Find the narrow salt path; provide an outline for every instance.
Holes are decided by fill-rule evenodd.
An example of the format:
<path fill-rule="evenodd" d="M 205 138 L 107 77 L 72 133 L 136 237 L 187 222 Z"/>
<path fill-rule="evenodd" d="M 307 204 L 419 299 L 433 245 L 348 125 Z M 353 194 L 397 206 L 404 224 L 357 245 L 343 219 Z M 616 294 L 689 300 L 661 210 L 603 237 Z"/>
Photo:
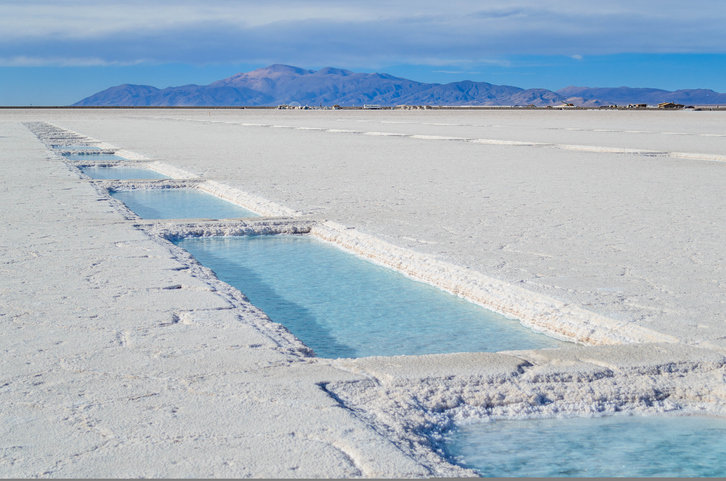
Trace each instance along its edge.
<path fill-rule="evenodd" d="M 198 112 L 154 111 L 147 117 L 117 113 L 112 123 L 66 117 L 60 124 L 160 159 L 173 159 L 176 166 L 308 214 L 334 220 L 391 243 L 465 267 L 522 288 L 629 323 L 670 335 L 689 343 L 723 347 L 726 330 L 723 299 L 726 265 L 721 247 L 725 243 L 726 163 L 609 152 L 595 152 L 383 136 L 370 136 L 248 126 L 243 123 L 288 124 L 300 116 L 308 126 L 327 126 L 344 117 L 343 129 L 365 115 L 371 122 L 358 124 L 358 129 L 379 130 L 378 120 L 399 113 L 309 112 L 307 116 L 242 111 L 211 114 L 229 123 L 206 124 L 199 121 L 210 116 Z M 714 119 L 723 119 L 724 112 L 683 112 L 705 115 L 692 122 L 683 116 L 655 112 L 635 118 L 627 112 L 604 113 L 582 111 L 563 122 L 559 112 L 517 121 L 531 130 L 540 118 L 542 139 L 551 123 L 562 131 L 578 119 L 583 127 L 612 126 L 620 119 L 624 129 L 695 130 L 700 125 L 715 133 Z M 681 136 L 667 136 L 668 142 L 652 146 L 664 151 L 685 151 Z M 454 111 L 436 115 L 456 122 L 473 114 Z M 171 131 L 178 142 L 172 145 L 155 142 Z M 493 113 L 483 114 L 479 121 L 504 121 Z M 419 121 L 431 121 L 429 112 L 418 112 Z M 726 138 L 714 138 L 726 153 Z"/>
<path fill-rule="evenodd" d="M 0 244 L 0 318 L 2 322 L 0 368 L 0 477 L 278 477 L 421 476 L 431 473 L 345 410 L 319 386 L 324 383 L 358 378 L 302 356 L 301 345 L 285 331 L 260 330 L 261 314 L 249 305 L 235 306 L 235 300 L 211 291 L 209 285 L 197 278 L 164 247 L 123 219 L 107 200 L 59 160 L 52 159 L 35 137 L 20 123 L 3 121 L 0 142 L 0 201 L 4 226 Z"/>
<path fill-rule="evenodd" d="M 2 439 L 10 440 L 0 459 L 0 474 L 26 476 L 45 472 L 62 476 L 145 472 L 160 476 L 189 475 L 197 469 L 210 475 L 309 476 L 437 476 L 474 474 L 446 463 L 430 442 L 441 430 L 462 419 L 601 414 L 619 411 L 655 414 L 671 410 L 724 416 L 726 412 L 725 361 L 720 311 L 698 318 L 697 330 L 678 312 L 632 319 L 630 326 L 652 326 L 681 338 L 604 346 L 571 346 L 564 349 L 327 360 L 304 358 L 301 345 L 161 238 L 194 231 L 199 235 L 223 235 L 284 221 L 275 219 L 167 223 L 124 219 L 99 183 L 98 191 L 56 162 L 46 162 L 42 149 L 19 125 L 7 122 L 0 143 L 3 176 L 0 202 L 23 205 L 2 213 L 12 227 L 3 242 L 2 315 L 13 322 L 3 326 L 3 357 L 0 401 L 4 407 Z M 393 243 L 416 246 L 422 259 L 434 253 L 467 267 L 487 250 L 472 250 L 472 245 L 503 236 L 506 224 L 479 223 L 463 238 L 443 212 L 467 221 L 463 208 L 480 198 L 461 196 L 461 191 L 428 184 L 425 195 L 409 196 L 401 179 L 420 183 L 422 172 L 405 168 L 413 158 L 430 172 L 422 156 L 411 156 L 432 142 L 369 136 L 310 145 L 310 137 L 329 133 L 284 129 L 284 144 L 276 134 L 240 138 L 237 126 L 215 125 L 216 136 L 201 135 L 197 123 L 176 123 L 194 136 L 189 153 L 181 146 L 163 156 L 152 133 L 173 130 L 172 122 L 143 121 L 141 113 L 102 113 L 108 124 L 88 122 L 99 113 L 14 113 L 19 118 L 45 120 L 49 117 L 141 153 L 125 151 L 124 158 L 158 158 L 165 174 L 179 167 L 225 183 L 207 181 L 199 185 L 251 206 L 266 198 L 287 206 L 262 215 L 284 215 L 297 209 L 317 212 L 367 228 Z M 531 168 L 539 162 L 582 179 L 599 169 L 618 168 L 649 175 L 651 200 L 669 195 L 674 164 L 597 154 L 560 153 L 556 158 L 519 159 L 503 150 L 488 149 L 504 157 L 487 159 L 502 175 L 505 205 L 486 196 L 484 204 L 503 211 L 533 197 L 528 189 L 506 190 L 516 179 L 530 184 L 546 171 Z M 694 177 L 677 178 L 688 186 L 711 174 L 699 197 L 677 196 L 684 212 L 694 212 L 701 201 L 717 202 L 718 164 L 677 164 Z M 683 288 L 672 302 L 721 302 L 722 294 L 709 298 L 696 274 L 686 282 L 666 276 L 660 280 Z M 478 164 L 454 142 L 443 142 L 434 150 L 424 148 L 431 161 L 449 167 L 465 160 L 474 169 Z M 579 268 L 592 252 L 565 247 L 568 256 L 547 258 L 551 269 Z M 583 297 L 592 281 L 585 270 L 571 271 L 572 287 L 584 282 L 585 291 L 569 291 L 573 304 L 600 309 Z M 590 248 L 602 242 L 599 219 L 588 217 L 577 241 Z M 564 205 L 546 189 L 538 190 L 547 197 L 538 202 L 554 215 L 578 214 L 579 205 Z M 624 258 L 652 274 L 677 272 L 676 258 L 659 267 L 632 256 Z M 379 199 L 377 187 L 360 169 L 398 189 Z M 512 249 L 495 252 L 510 257 L 508 264 L 524 271 L 533 259 L 511 257 Z M 535 212 L 522 210 L 519 221 L 547 229 Z M 654 239 L 665 247 L 683 239 L 680 230 Z M 631 202 L 620 191 L 607 198 L 613 208 Z M 656 213 L 669 212 L 666 206 L 640 201 L 634 203 Z M 722 278 L 719 264 L 699 267 L 715 280 Z M 117 126 L 147 126 L 138 139 Z M 378 225 L 365 218 L 385 208 L 392 208 Z M 556 247 L 536 236 L 539 257 Z M 356 237 L 369 248 L 383 246 L 366 233 Z M 295 228 L 321 229 L 302 216 Z M 442 172 L 481 181 L 468 170 Z M 631 254 L 660 255 L 641 244 Z M 32 444 L 42 428 L 51 441 Z M 224 151 L 240 152 L 219 167 Z M 275 173 L 253 171 L 266 161 Z M 299 453 L 311 446 L 315 464 Z M 356 182 L 330 182 L 331 174 L 339 180 L 353 176 Z M 604 221 L 605 226 L 622 228 L 625 223 Z M 12 267 L 17 264 L 32 266 L 28 273 Z M 707 244 L 700 255 L 717 255 Z M 230 143 L 216 150 L 214 138 Z M 497 184 L 480 184 L 497 194 Z M 592 264 L 595 273 L 610 264 Z M 700 213 L 716 220 L 716 210 Z M 722 230 L 714 227 L 709 232 L 718 238 Z M 631 312 L 648 312 L 646 304 Z"/>

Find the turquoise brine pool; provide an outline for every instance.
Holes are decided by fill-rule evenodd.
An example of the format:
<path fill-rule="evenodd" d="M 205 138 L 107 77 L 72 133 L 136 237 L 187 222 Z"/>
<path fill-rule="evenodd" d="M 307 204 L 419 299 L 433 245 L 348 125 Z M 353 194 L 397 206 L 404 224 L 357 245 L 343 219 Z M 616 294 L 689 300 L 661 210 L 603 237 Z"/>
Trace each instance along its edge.
<path fill-rule="evenodd" d="M 123 167 L 91 166 L 87 166 L 80 169 L 84 174 L 94 179 L 117 179 L 121 180 L 136 179 L 165 179 L 169 177 L 152 170 L 139 168 Z"/>
<path fill-rule="evenodd" d="M 447 456 L 457 464 L 474 469 L 484 477 L 726 477 L 726 419 L 701 416 L 630 416 L 618 415 L 609 417 L 494 421 L 462 425 L 455 428 L 446 436 L 444 447 Z"/>
<path fill-rule="evenodd" d="M 492 351 L 554 347 L 561 345 L 560 341 L 534 332 L 509 319 L 433 287 L 410 279 L 390 269 L 373 264 L 330 245 L 305 236 L 277 235 L 232 237 L 186 238 L 175 242 L 188 251 L 202 264 L 212 269 L 219 279 L 237 288 L 274 321 L 284 325 L 319 356 L 328 358 Z"/>
<path fill-rule="evenodd" d="M 163 189 L 139 189 L 127 191 L 112 191 L 111 196 L 121 201 L 131 210 L 143 219 L 190 219 L 194 218 L 213 219 L 219 219 L 245 217 L 256 217 L 256 214 L 237 205 L 210 194 L 193 189 L 179 188 L 165 188 Z"/>

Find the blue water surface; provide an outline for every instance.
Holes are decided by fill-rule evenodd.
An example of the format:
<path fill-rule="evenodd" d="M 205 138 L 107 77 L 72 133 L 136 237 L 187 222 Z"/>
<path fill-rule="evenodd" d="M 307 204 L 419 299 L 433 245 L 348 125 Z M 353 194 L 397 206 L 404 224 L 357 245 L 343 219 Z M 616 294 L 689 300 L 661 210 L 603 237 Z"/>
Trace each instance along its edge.
<path fill-rule="evenodd" d="M 701 416 L 618 416 L 609 417 L 494 421 L 460 425 L 447 434 L 444 447 L 447 456 L 458 464 L 474 469 L 483 477 L 703 477 L 726 476 L 726 419 Z"/>
<path fill-rule="evenodd" d="M 155 171 L 148 169 L 125 167 L 90 166 L 89 166 L 85 167 L 82 167 L 81 170 L 84 174 L 94 179 L 118 179 L 122 180 L 135 179 L 164 179 L 169 177 Z"/>
<path fill-rule="evenodd" d="M 163 189 L 139 189 L 127 191 L 112 191 L 111 196 L 121 201 L 131 210 L 143 219 L 190 219 L 194 218 L 213 219 L 219 219 L 245 217 L 254 217 L 258 215 L 237 205 L 219 198 L 213 195 L 193 189 L 181 188 L 167 188 Z"/>
<path fill-rule="evenodd" d="M 305 236 L 277 235 L 232 237 L 186 238 L 177 242 L 201 263 L 214 270 L 219 279 L 237 288 L 273 320 L 284 325 L 319 356 L 328 358 L 492 351 L 553 347 L 560 346 L 561 342 L 523 327 L 518 323 L 433 287 L 410 279 L 390 269 L 373 264 L 327 244 Z"/>

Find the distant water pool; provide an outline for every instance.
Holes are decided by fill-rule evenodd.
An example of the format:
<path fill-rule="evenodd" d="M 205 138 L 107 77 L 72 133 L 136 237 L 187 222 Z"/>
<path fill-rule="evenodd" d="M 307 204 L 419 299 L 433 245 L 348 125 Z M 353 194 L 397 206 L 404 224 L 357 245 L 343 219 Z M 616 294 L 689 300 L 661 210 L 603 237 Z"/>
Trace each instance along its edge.
<path fill-rule="evenodd" d="M 71 153 L 67 154 L 63 154 L 63 156 L 70 160 L 76 160 L 93 162 L 98 161 L 120 160 L 124 160 L 123 158 L 114 154 L 100 153 Z"/>
<path fill-rule="evenodd" d="M 127 191 L 112 191 L 111 196 L 123 202 L 126 206 L 140 217 L 146 219 L 189 219 L 194 218 L 217 219 L 245 217 L 256 217 L 256 214 L 237 205 L 210 194 L 193 189 L 177 188 L 167 188 L 165 189 L 138 189 Z"/>
<path fill-rule="evenodd" d="M 54 149 L 78 150 L 89 151 L 101 150 L 100 147 L 94 146 L 85 145 L 77 144 L 73 144 L 65 145 L 57 144 L 50 146 Z"/>
<path fill-rule="evenodd" d="M 607 417 L 492 421 L 458 426 L 447 435 L 444 448 L 447 456 L 459 464 L 473 469 L 484 477 L 726 477 L 726 419 L 698 416 L 620 416 Z"/>
<path fill-rule="evenodd" d="M 373 264 L 327 244 L 305 236 L 277 235 L 263 236 L 188 238 L 177 241 L 178 245 L 190 252 L 200 263 L 212 269 L 219 279 L 237 288 L 274 321 L 283 324 L 319 356 L 324 358 L 429 354 L 434 353 L 470 352 L 557 347 L 562 342 L 534 332 L 509 319 L 433 287 L 410 279 L 390 269 Z"/>
<path fill-rule="evenodd" d="M 82 167 L 81 171 L 88 176 L 94 179 L 118 179 L 122 180 L 127 179 L 165 179 L 169 177 L 155 171 L 147 169 L 126 167 L 111 167 L 90 166 L 86 167 Z"/>

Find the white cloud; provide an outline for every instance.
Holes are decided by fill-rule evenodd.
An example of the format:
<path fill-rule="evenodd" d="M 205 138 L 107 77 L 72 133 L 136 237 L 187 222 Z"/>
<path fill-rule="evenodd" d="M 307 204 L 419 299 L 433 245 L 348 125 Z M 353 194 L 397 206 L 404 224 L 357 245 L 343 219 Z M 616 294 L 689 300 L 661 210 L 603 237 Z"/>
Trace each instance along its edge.
<path fill-rule="evenodd" d="M 132 63 L 141 61 L 198 63 L 213 62 L 287 62 L 301 64 L 372 65 L 390 63 L 410 63 L 449 66 L 465 63 L 486 63 L 488 59 L 517 55 L 566 55 L 579 60 L 582 56 L 621 53 L 726 53 L 726 11 L 717 0 L 694 0 L 686 4 L 669 0 L 614 0 L 594 3 L 571 0 L 487 0 L 418 0 L 414 1 L 352 0 L 277 1 L 223 0 L 204 2 L 193 0 L 129 0 L 118 2 L 82 0 L 0 0 L 0 55 L 8 62 L 70 62 Z M 573 45 L 579 53 L 572 55 Z"/>
<path fill-rule="evenodd" d="M 375 10 L 334 2 L 319 1 L 315 2 L 273 1 L 269 2 L 247 1 L 217 1 L 213 3 L 184 0 L 157 0 L 152 2 L 144 0 L 129 0 L 118 2 L 110 2 L 93 0 L 28 0 L 23 2 L 11 1 L 0 1 L 0 38 L 35 38 L 42 37 L 89 38 L 121 32 L 135 31 L 139 32 L 185 28 L 211 23 L 223 23 L 231 27 L 252 28 L 279 22 L 293 22 L 311 19 L 335 21 L 359 20 L 364 21 L 380 18 Z"/>
<path fill-rule="evenodd" d="M 143 63 L 143 59 L 130 62 L 108 61 L 100 58 L 88 57 L 84 58 L 78 57 L 40 57 L 16 56 L 14 57 L 0 57 L 0 67 L 39 67 L 44 66 L 79 67 L 112 66 L 124 66 L 135 65 Z"/>

